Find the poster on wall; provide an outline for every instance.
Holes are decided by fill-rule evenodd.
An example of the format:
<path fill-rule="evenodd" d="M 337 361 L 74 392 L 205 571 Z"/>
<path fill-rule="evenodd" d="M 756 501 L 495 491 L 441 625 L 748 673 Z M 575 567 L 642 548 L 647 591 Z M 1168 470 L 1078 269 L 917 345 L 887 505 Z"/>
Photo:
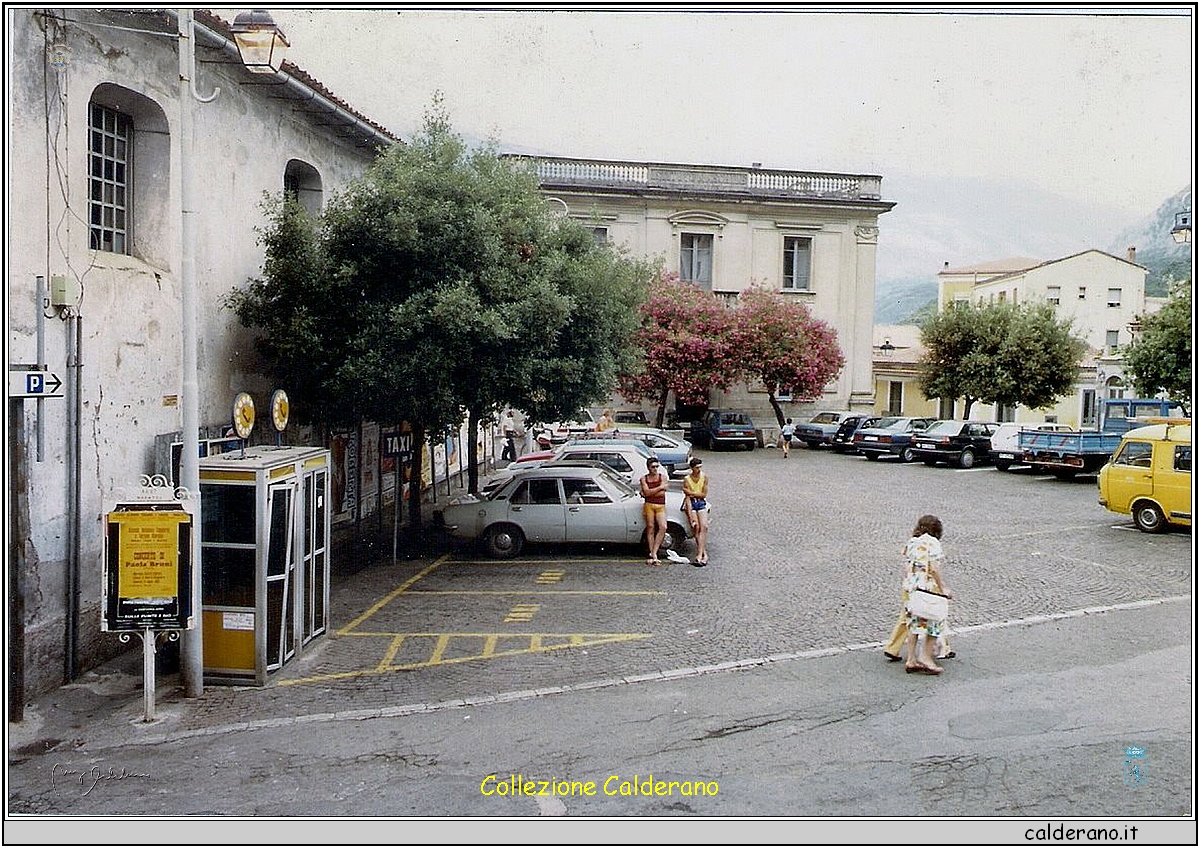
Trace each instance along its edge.
<path fill-rule="evenodd" d="M 380 435 L 380 428 L 378 424 L 364 422 L 361 426 L 361 452 L 359 466 L 359 518 L 375 514 L 378 510 L 378 496 L 380 455 L 379 451 Z"/>
<path fill-rule="evenodd" d="M 332 434 L 330 441 L 331 467 L 331 495 L 332 509 L 331 520 L 335 523 L 353 520 L 357 506 L 359 477 L 358 472 L 357 433 L 349 432 Z"/>

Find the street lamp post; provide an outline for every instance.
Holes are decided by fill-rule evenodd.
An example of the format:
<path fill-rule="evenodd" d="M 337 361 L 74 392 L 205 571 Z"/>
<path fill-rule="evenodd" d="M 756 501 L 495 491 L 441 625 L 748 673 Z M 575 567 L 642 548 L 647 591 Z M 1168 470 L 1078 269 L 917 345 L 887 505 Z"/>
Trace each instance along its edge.
<path fill-rule="evenodd" d="M 210 103 L 220 92 L 219 87 L 206 97 L 200 96 L 195 87 L 195 27 L 192 9 L 182 9 L 177 12 L 179 58 L 181 225 L 180 272 L 182 359 L 181 401 L 182 413 L 182 442 L 180 484 L 195 502 L 191 557 L 194 628 L 184 633 L 181 655 L 181 675 L 186 697 L 198 697 L 203 691 L 202 570 L 200 537 L 201 520 L 199 470 L 199 414 L 197 348 L 197 303 L 195 279 L 196 177 L 193 159 L 193 100 Z M 255 10 L 236 17 L 233 30 L 243 62 L 249 70 L 259 73 L 273 73 L 279 70 L 288 43 L 266 10 Z"/>

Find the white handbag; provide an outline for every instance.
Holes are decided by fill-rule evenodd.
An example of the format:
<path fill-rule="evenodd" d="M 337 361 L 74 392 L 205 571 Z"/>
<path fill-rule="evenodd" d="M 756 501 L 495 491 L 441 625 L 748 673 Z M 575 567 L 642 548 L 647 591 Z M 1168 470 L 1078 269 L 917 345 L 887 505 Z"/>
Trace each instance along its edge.
<path fill-rule="evenodd" d="M 909 613 L 919 618 L 937 622 L 944 621 L 948 615 L 948 597 L 942 594 L 922 589 L 915 589 L 910 592 L 906 606 Z"/>

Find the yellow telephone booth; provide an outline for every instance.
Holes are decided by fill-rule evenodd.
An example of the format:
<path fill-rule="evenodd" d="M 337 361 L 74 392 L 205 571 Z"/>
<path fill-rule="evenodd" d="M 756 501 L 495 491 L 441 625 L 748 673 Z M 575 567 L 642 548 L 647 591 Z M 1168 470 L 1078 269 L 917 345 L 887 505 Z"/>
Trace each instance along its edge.
<path fill-rule="evenodd" d="M 330 569 L 329 452 L 322 448 L 261 446 L 200 459 L 203 661 L 205 683 L 264 684 L 269 673 L 278 670 L 328 627 Z"/>

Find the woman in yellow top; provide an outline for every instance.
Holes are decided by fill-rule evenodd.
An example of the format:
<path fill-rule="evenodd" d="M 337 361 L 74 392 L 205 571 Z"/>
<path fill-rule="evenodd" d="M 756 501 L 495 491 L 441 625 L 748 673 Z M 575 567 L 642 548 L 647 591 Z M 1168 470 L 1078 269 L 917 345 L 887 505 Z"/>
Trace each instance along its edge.
<path fill-rule="evenodd" d="M 690 473 L 684 477 L 682 486 L 684 494 L 684 505 L 697 545 L 697 555 L 693 565 L 700 567 L 708 564 L 707 541 L 709 518 L 709 507 L 707 503 L 708 491 L 708 479 L 702 470 L 702 460 L 694 457 L 690 462 Z"/>

